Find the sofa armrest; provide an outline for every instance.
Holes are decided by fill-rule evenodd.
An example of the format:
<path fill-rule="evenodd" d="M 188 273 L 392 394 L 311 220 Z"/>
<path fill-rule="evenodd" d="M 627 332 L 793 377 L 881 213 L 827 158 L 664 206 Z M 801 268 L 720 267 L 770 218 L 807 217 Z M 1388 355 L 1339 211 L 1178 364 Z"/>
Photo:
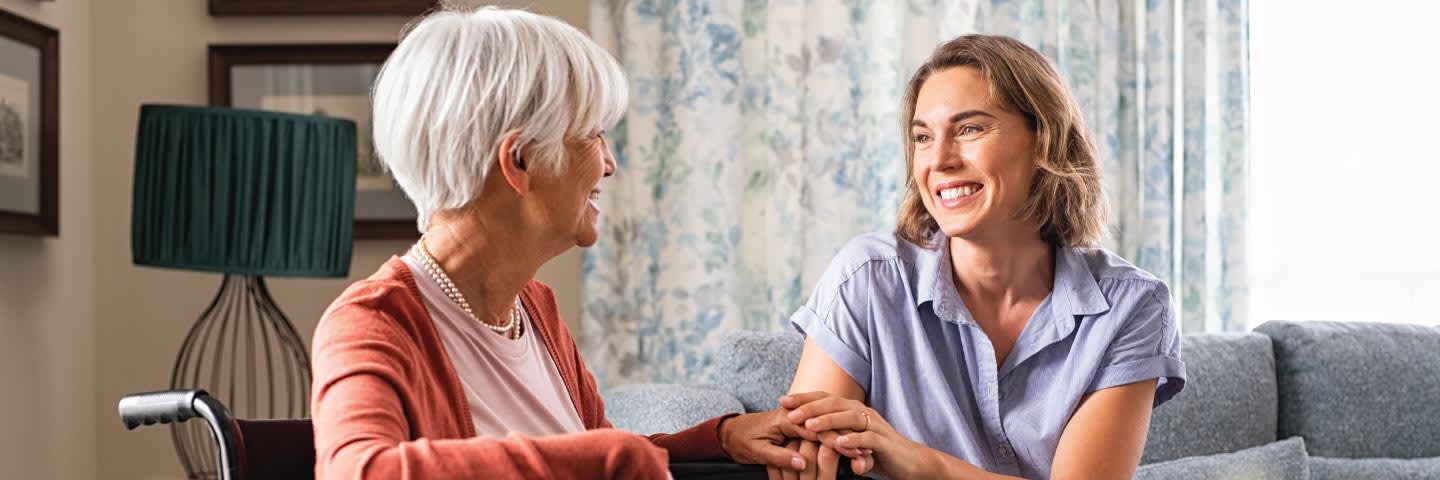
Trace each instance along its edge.
<path fill-rule="evenodd" d="M 606 416 L 616 428 L 644 435 L 656 433 L 671 433 L 680 431 L 715 417 L 730 413 L 744 413 L 744 408 L 741 402 L 725 391 L 704 385 L 654 384 L 630 384 L 609 389 L 602 394 L 606 404 Z"/>

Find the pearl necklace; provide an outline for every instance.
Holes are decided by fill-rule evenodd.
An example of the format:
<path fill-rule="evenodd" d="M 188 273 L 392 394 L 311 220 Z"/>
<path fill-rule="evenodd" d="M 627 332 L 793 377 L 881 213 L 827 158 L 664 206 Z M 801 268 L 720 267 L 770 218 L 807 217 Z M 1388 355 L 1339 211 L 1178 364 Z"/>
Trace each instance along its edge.
<path fill-rule="evenodd" d="M 501 325 L 495 325 L 479 320 L 464 297 L 447 274 L 440 268 L 438 264 L 429 253 L 423 238 L 411 248 L 411 255 L 417 258 L 422 266 L 439 285 L 448 298 L 460 307 L 463 312 L 472 319 L 493 331 L 512 339 L 518 339 L 523 332 L 523 326 L 525 313 L 518 294 L 515 299 L 514 304 L 510 311 L 506 322 Z"/>

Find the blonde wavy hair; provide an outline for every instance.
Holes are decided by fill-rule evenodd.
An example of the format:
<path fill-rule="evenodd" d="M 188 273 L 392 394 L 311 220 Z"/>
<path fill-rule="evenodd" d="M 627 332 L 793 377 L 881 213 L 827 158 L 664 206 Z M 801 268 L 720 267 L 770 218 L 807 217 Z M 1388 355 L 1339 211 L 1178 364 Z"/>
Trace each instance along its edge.
<path fill-rule="evenodd" d="M 1016 214 L 1019 219 L 1038 222 L 1043 241 L 1058 247 L 1097 245 L 1104 236 L 1108 209 L 1096 162 L 1096 154 L 1077 103 L 1058 74 L 1046 59 L 1033 49 L 1007 36 L 966 35 L 941 44 L 911 78 L 904 98 L 901 136 L 905 138 L 906 188 L 898 213 L 897 234 L 916 245 L 928 246 L 939 227 L 924 205 L 913 176 L 914 144 L 910 131 L 920 89 L 931 74 L 954 67 L 974 67 L 988 81 L 990 98 L 1002 107 L 1023 114 L 1035 134 L 1035 156 L 1038 168 L 1026 203 Z"/>

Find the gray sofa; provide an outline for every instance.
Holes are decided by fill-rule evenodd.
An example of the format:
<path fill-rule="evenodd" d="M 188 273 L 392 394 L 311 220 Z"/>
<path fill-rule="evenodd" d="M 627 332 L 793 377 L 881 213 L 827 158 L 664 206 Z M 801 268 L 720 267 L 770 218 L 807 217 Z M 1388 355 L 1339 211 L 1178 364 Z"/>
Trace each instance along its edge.
<path fill-rule="evenodd" d="M 1181 346 L 1189 380 L 1181 394 L 1155 411 L 1138 478 L 1424 479 L 1440 479 L 1440 328 L 1406 325 L 1331 322 L 1268 322 L 1247 333 L 1188 335 Z M 606 390 L 607 415 L 617 427 L 639 433 L 676 431 L 725 412 L 771 410 L 787 389 L 799 357 L 802 341 L 798 334 L 742 332 L 729 335 L 716 353 L 708 383 L 693 385 L 634 384 Z"/>

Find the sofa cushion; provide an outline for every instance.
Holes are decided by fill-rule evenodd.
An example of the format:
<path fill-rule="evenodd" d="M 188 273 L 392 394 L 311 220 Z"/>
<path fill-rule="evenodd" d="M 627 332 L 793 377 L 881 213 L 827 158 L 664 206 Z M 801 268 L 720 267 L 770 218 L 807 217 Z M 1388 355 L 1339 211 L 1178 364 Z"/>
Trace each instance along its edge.
<path fill-rule="evenodd" d="M 1171 480 L 1245 479 L 1250 480 L 1307 480 L 1310 476 L 1304 441 L 1297 436 L 1288 439 L 1231 453 L 1190 457 L 1142 466 L 1138 469 L 1134 478 L 1138 480 L 1164 479 Z"/>
<path fill-rule="evenodd" d="M 794 331 L 787 330 L 778 332 L 737 331 L 724 335 L 714 358 L 711 383 L 728 390 L 741 402 L 747 412 L 771 411 L 778 406 L 778 398 L 786 394 L 796 371 L 805 338 Z"/>
<path fill-rule="evenodd" d="M 726 414 L 743 412 L 743 406 L 729 393 L 715 387 L 671 384 L 630 384 L 609 389 L 602 396 L 606 404 L 606 416 L 615 428 L 641 434 L 678 432 L 712 418 Z"/>
<path fill-rule="evenodd" d="M 1279 436 L 1303 435 L 1310 452 L 1318 456 L 1357 458 L 1419 458 L 1440 456 L 1440 349 L 1440 327 L 1371 323 L 1305 322 L 1267 322 L 1255 330 L 1270 336 L 1274 343 L 1280 397 Z"/>
<path fill-rule="evenodd" d="M 1151 463 L 1187 457 L 1234 451 L 1275 442 L 1277 401 L 1275 372 L 1269 337 L 1254 333 L 1186 335 L 1182 340 L 1181 357 L 1186 366 L 1188 380 L 1184 391 L 1154 411 L 1142 463 Z"/>
<path fill-rule="evenodd" d="M 1440 457 L 1417 459 L 1391 459 L 1369 458 L 1360 459 L 1340 458 L 1310 457 L 1311 480 L 1350 480 L 1355 479 L 1378 480 L 1415 480 L 1440 478 Z"/>

